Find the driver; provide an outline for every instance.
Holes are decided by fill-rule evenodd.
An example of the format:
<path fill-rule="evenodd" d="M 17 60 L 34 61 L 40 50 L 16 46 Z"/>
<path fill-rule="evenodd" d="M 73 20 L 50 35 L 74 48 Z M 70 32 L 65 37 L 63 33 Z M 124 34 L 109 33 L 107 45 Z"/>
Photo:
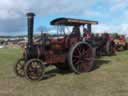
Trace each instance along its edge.
<path fill-rule="evenodd" d="M 72 35 L 79 36 L 80 36 L 80 30 L 79 26 L 74 26 L 72 30 Z"/>
<path fill-rule="evenodd" d="M 83 36 L 87 39 L 90 39 L 92 34 L 90 33 L 92 32 L 87 32 L 89 31 L 85 28 L 83 28 L 83 32 L 84 32 Z"/>

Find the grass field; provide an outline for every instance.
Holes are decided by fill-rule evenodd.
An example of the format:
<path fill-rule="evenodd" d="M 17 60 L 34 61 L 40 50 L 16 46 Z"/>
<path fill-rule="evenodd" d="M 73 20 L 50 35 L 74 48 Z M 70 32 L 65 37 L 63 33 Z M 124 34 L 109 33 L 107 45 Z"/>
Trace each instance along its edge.
<path fill-rule="evenodd" d="M 96 68 L 91 72 L 78 75 L 72 74 L 74 73 L 63 74 L 59 73 L 57 69 L 53 66 L 51 69 L 55 75 L 48 79 L 37 82 L 31 82 L 25 79 L 26 78 L 21 78 L 15 75 L 13 68 L 16 61 L 21 56 L 21 52 L 20 49 L 0 49 L 0 96 L 128 96 L 128 51 L 120 52 L 119 52 L 117 56 L 107 57 L 103 57 L 99 60 L 96 60 Z"/>

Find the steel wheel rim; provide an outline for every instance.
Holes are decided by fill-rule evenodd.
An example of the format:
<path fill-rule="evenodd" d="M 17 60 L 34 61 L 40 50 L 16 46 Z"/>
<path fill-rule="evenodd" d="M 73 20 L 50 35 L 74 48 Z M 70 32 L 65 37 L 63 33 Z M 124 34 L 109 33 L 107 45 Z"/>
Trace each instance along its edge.
<path fill-rule="evenodd" d="M 18 60 L 18 61 L 15 68 L 16 74 L 19 76 L 24 77 L 24 63 L 25 63 L 24 59 L 22 59 Z"/>
<path fill-rule="evenodd" d="M 84 43 L 79 44 L 76 48 L 75 47 L 72 53 L 72 58 L 71 56 L 72 60 L 72 64 L 73 64 L 75 69 L 79 72 L 82 73 L 83 72 L 87 72 L 91 70 L 94 58 L 93 55 L 92 47 L 91 49 L 88 45 L 87 47 Z"/>
<path fill-rule="evenodd" d="M 43 71 L 44 69 L 44 67 L 43 67 L 41 62 L 37 60 L 33 60 L 33 61 L 28 62 L 26 69 L 26 74 L 28 79 L 33 80 L 41 80 L 44 73 Z"/>

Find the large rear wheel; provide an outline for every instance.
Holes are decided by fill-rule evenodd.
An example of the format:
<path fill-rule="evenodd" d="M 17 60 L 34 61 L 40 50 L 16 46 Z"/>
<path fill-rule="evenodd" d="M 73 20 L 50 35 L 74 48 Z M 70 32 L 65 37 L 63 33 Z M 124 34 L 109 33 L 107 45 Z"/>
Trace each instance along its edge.
<path fill-rule="evenodd" d="M 73 71 L 76 73 L 88 72 L 91 71 L 92 67 L 93 69 L 94 59 L 94 54 L 95 56 L 93 48 L 87 43 L 81 42 L 80 42 L 76 44 L 70 49 L 69 54 L 68 60 L 70 67 L 72 70 Z"/>
<path fill-rule="evenodd" d="M 105 48 L 106 46 L 105 50 L 106 48 L 106 53 L 107 55 L 111 55 L 115 54 L 115 49 L 114 42 L 110 41 L 107 41 Z"/>

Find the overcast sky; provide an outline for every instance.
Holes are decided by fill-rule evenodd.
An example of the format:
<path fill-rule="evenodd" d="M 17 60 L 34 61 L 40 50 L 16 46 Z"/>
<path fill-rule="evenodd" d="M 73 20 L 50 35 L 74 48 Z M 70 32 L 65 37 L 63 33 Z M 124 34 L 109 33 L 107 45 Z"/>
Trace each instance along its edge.
<path fill-rule="evenodd" d="M 35 30 L 40 26 L 50 27 L 49 24 L 50 20 L 54 19 L 58 17 L 68 17 L 84 19 L 95 20 L 99 21 L 99 23 L 98 25 L 93 27 L 93 31 L 96 32 L 102 32 L 106 31 L 111 32 L 117 32 L 127 34 L 128 28 L 128 0 L 1 0 L 0 5 L 0 35 L 17 35 L 26 34 L 26 18 L 25 14 L 30 11 L 35 13 L 36 14 L 35 25 Z"/>

